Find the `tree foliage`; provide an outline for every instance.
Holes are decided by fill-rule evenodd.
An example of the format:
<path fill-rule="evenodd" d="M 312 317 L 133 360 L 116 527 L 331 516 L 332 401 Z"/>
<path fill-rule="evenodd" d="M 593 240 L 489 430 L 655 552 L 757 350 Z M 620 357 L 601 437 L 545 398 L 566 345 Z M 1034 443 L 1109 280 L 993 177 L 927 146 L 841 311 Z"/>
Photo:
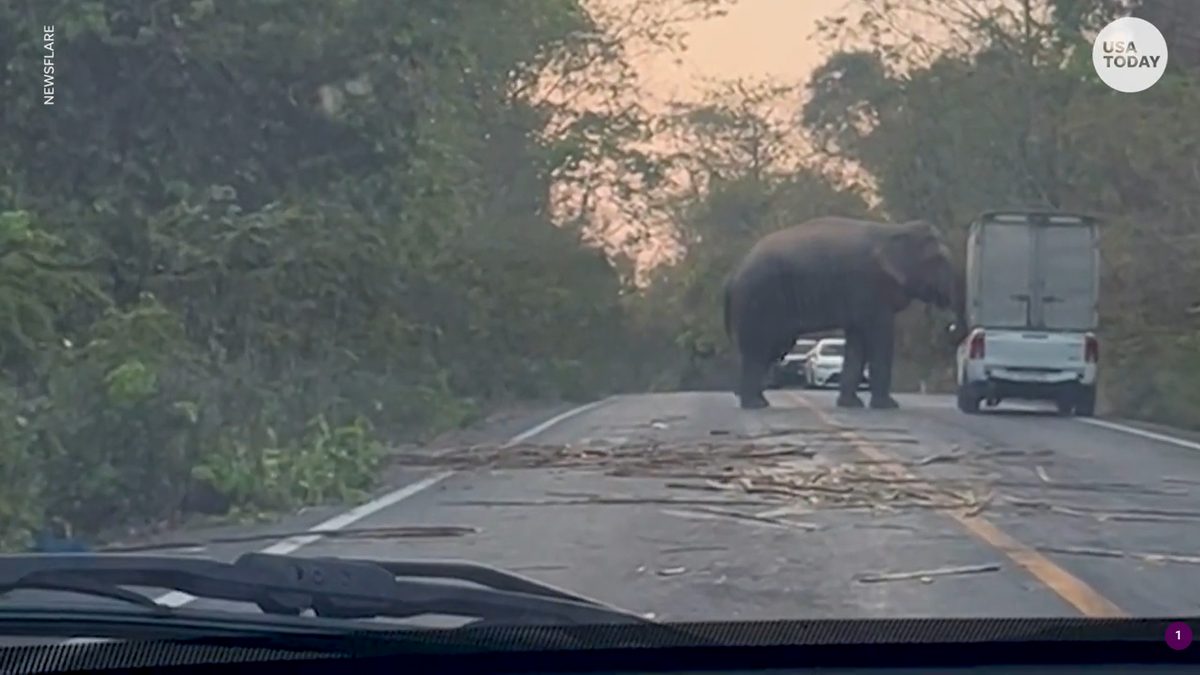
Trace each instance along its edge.
<path fill-rule="evenodd" d="M 622 368 L 623 283 L 612 259 L 585 242 L 587 213 L 562 215 L 554 190 L 594 191 L 599 174 L 627 182 L 655 168 L 635 147 L 648 128 L 627 54 L 630 44 L 670 49 L 678 39 L 672 22 L 721 10 L 719 0 L 662 0 L 635 4 L 632 22 L 573 0 L 299 1 L 6 0 L 0 3 L 0 94 L 5 102 L 0 150 L 0 464 L 10 487 L 0 502 L 0 531 L 8 545 L 50 522 L 93 533 L 141 521 L 157 522 L 190 511 L 260 510 L 353 497 L 371 488 L 387 458 L 382 441 L 417 437 L 467 422 L 490 402 L 512 398 L 584 398 L 634 385 L 635 364 Z M 42 102 L 43 59 L 52 52 L 57 75 L 52 106 Z M 42 38 L 53 16 L 53 45 Z"/>

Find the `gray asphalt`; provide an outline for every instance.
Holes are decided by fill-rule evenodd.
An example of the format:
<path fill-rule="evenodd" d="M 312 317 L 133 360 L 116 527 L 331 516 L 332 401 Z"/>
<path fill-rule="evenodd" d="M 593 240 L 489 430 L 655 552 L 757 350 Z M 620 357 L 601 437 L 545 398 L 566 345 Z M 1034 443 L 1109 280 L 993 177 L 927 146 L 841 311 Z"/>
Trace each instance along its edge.
<path fill-rule="evenodd" d="M 618 397 L 551 425 L 526 442 L 597 449 L 595 458 L 534 468 L 465 468 L 354 523 L 351 527 L 472 526 L 476 534 L 428 539 L 325 538 L 299 548 L 299 555 L 402 559 L 467 559 L 499 566 L 665 621 L 883 617 L 1192 616 L 1200 612 L 1200 487 L 1200 447 L 1181 433 L 1177 444 L 1042 411 L 1003 410 L 968 417 L 955 409 L 951 396 L 899 395 L 902 409 L 893 411 L 834 409 L 832 392 L 769 391 L 772 409 L 742 412 L 726 392 L 653 394 Z M 789 490 L 717 489 L 733 475 L 769 469 Z M 268 546 L 269 542 L 210 546 L 196 553 L 224 559 Z M 643 444 L 641 467 L 601 452 L 623 442 Z M 454 468 L 433 466 L 402 472 L 396 488 Z M 311 511 L 283 527 L 309 528 L 329 513 Z M 730 451 L 755 436 L 757 457 L 731 457 Z M 710 467 L 679 454 L 688 447 L 708 454 Z M 231 609 L 229 604 L 198 600 L 187 607 Z M 822 487 L 801 478 L 818 473 L 827 476 Z M 647 475 L 646 456 L 656 460 L 655 475 Z M 508 459 L 533 453 L 516 446 Z"/>

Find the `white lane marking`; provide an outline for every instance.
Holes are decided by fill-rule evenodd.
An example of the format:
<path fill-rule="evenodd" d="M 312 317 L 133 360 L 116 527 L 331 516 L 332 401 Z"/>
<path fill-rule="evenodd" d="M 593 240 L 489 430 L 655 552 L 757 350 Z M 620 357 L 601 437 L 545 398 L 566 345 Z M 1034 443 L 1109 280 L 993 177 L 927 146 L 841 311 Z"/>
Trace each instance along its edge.
<path fill-rule="evenodd" d="M 321 523 L 309 529 L 319 531 L 335 531 L 343 529 L 359 521 L 416 495 L 452 476 L 454 472 L 446 471 L 428 477 L 398 489 Z M 518 434 L 504 444 L 510 446 L 523 442 L 566 420 L 597 408 L 611 399 L 607 398 L 571 409 Z M 316 542 L 323 537 L 319 534 L 308 534 L 285 539 L 261 550 L 263 554 L 285 555 Z M 154 599 L 157 603 L 173 608 L 182 607 L 197 598 L 175 590 Z"/>
<path fill-rule="evenodd" d="M 506 447 L 521 443 L 568 419 L 592 410 L 614 399 L 616 397 L 609 397 L 568 410 L 537 425 L 515 436 L 505 443 Z"/>
<path fill-rule="evenodd" d="M 1120 432 L 1193 450 L 1200 451 L 1200 443 L 1195 442 L 1145 430 L 1109 421 L 1091 418 L 1075 418 L 1079 422 Z"/>
<path fill-rule="evenodd" d="M 337 531 L 413 496 L 450 477 L 455 472 L 447 471 L 433 475 L 389 493 L 338 516 L 329 519 L 315 526 L 310 530 L 327 531 Z M 307 534 L 285 539 L 261 550 L 263 554 L 286 555 L 323 538 L 318 534 Z M 156 603 L 172 607 L 180 607 L 197 599 L 189 594 L 176 591 L 172 591 L 154 599 Z"/>

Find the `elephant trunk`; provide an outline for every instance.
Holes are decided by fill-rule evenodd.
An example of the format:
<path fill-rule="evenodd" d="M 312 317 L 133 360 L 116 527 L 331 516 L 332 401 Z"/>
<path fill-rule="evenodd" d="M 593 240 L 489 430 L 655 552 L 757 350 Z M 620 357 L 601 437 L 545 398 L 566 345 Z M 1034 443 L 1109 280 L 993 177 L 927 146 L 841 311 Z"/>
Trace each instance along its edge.
<path fill-rule="evenodd" d="M 731 278 L 727 278 L 724 284 L 723 291 L 723 326 L 727 337 L 732 344 L 734 341 L 734 335 L 732 329 L 732 299 Z"/>
<path fill-rule="evenodd" d="M 954 328 L 951 332 L 951 338 L 954 344 L 960 343 L 966 336 L 969 330 L 966 307 L 967 300 L 965 271 L 955 264 L 953 268 L 954 282 L 951 297 L 951 306 L 955 319 Z"/>

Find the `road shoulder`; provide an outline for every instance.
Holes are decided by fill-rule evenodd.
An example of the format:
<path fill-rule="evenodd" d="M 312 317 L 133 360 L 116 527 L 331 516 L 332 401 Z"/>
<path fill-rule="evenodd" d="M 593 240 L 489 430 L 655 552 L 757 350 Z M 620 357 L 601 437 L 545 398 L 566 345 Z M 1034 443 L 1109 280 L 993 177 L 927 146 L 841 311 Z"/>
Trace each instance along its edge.
<path fill-rule="evenodd" d="M 158 533 L 139 533 L 104 547 L 158 551 L 174 554 L 183 552 L 230 559 L 248 551 L 261 549 L 268 544 L 292 537 L 301 536 L 316 527 L 352 510 L 356 504 L 328 504 L 304 507 L 294 512 L 279 515 L 266 522 L 248 523 L 212 524 L 194 521 Z M 420 449 L 432 452 L 477 444 L 502 442 L 579 405 L 570 403 L 514 403 L 499 407 L 478 422 L 467 427 L 446 432 L 421 445 Z M 434 472 L 427 467 L 406 467 L 389 461 L 379 485 L 363 502 L 368 503 L 389 493 L 427 478 Z M 396 453 L 411 452 L 414 448 L 401 446 L 394 449 Z"/>
<path fill-rule="evenodd" d="M 1200 444 L 1200 431 L 1179 428 L 1156 423 L 1110 416 L 1105 415 L 1095 419 L 1099 422 L 1166 437 L 1191 444 Z M 1080 421 L 1088 421 L 1086 418 Z"/>

